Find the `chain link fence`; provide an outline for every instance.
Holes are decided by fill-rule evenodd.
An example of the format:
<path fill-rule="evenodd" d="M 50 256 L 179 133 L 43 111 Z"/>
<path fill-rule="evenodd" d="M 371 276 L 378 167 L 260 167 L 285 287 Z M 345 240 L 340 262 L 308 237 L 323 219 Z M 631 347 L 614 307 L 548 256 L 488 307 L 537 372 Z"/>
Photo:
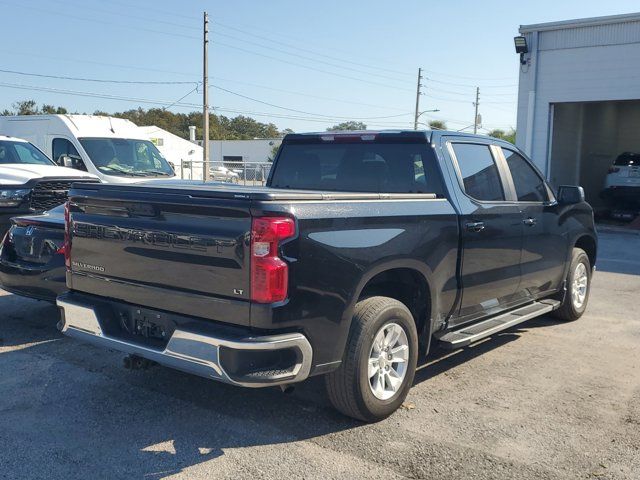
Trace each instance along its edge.
<path fill-rule="evenodd" d="M 264 186 L 268 177 L 272 164 L 271 162 L 260 162 L 210 161 L 206 163 L 209 173 L 209 181 L 255 186 Z M 204 181 L 205 161 L 183 161 L 179 170 L 175 172 L 183 179 L 197 180 Z"/>

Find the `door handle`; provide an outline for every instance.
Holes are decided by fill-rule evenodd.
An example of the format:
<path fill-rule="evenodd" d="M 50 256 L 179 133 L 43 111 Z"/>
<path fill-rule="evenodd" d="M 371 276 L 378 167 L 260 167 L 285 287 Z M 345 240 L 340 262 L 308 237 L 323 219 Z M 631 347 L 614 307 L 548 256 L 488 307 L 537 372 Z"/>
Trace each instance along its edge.
<path fill-rule="evenodd" d="M 474 232 L 481 232 L 485 227 L 484 222 L 471 222 L 466 224 L 466 227 L 467 231 Z"/>
<path fill-rule="evenodd" d="M 524 218 L 523 223 L 528 226 L 532 226 L 536 225 L 537 221 L 536 219 L 532 217 L 529 217 L 525 219 Z"/>

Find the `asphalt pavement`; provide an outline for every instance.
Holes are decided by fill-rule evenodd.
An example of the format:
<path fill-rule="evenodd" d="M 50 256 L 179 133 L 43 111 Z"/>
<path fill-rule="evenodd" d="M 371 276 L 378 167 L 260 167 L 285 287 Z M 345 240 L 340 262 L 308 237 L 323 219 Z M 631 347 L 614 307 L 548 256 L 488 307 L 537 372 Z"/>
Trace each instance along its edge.
<path fill-rule="evenodd" d="M 369 426 L 343 417 L 329 406 L 318 377 L 302 384 L 291 394 L 282 394 L 278 388 L 251 390 L 228 386 L 160 367 L 138 372 L 122 369 L 122 354 L 99 349 L 64 337 L 56 330 L 57 308 L 47 304 L 0 292 L 0 478 L 94 479 L 145 478 L 385 478 L 567 479 L 571 478 L 640 479 L 640 236 L 621 233 L 601 233 L 598 267 L 587 313 L 578 321 L 566 324 L 544 316 L 458 352 L 434 351 L 418 371 L 414 386 L 402 408 L 387 420 Z"/>

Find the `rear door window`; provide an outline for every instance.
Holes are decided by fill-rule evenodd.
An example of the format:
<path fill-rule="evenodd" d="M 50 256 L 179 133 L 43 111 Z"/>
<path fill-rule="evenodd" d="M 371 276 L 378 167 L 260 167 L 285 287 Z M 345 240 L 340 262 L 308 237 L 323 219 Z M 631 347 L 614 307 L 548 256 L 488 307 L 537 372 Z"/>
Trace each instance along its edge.
<path fill-rule="evenodd" d="M 455 154 L 465 192 L 469 196 L 480 201 L 505 201 L 505 195 L 498 168 L 495 160 L 488 145 L 467 143 L 452 143 L 451 145 Z"/>
<path fill-rule="evenodd" d="M 525 158 L 514 151 L 503 148 L 502 150 L 509 168 L 513 181 L 518 201 L 529 202 L 549 202 L 549 195 L 548 190 L 544 181 L 541 177 Z"/>
<path fill-rule="evenodd" d="M 278 188 L 334 191 L 396 193 L 432 193 L 443 195 L 443 188 L 439 170 L 433 152 L 423 143 L 335 142 L 337 143 L 326 143 L 283 144 L 271 178 L 271 187 Z"/>

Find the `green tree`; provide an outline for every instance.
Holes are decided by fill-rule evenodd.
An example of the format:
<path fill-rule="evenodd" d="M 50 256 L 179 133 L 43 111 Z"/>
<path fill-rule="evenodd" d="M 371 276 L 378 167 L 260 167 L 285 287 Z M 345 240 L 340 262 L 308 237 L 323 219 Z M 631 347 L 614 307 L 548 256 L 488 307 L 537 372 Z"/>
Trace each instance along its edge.
<path fill-rule="evenodd" d="M 202 113 L 196 111 L 188 113 L 176 113 L 160 108 L 144 109 L 140 107 L 121 112 L 110 113 L 97 109 L 92 115 L 111 116 L 127 119 L 140 126 L 155 125 L 185 139 L 189 138 L 189 125 L 197 125 L 196 138 L 202 138 Z M 220 115 L 210 114 L 210 129 L 209 138 L 217 140 L 267 138 L 280 138 L 285 134 L 294 131 L 287 129 L 280 132 L 274 123 L 262 123 L 250 117 L 242 116 L 231 118 Z M 67 108 L 60 106 L 44 105 L 40 109 L 34 100 L 24 100 L 13 104 L 13 110 L 5 110 L 0 113 L 4 115 L 25 115 L 42 113 L 53 114 L 62 114 L 67 113 Z"/>
<path fill-rule="evenodd" d="M 515 143 L 516 131 L 512 128 L 508 133 L 501 129 L 494 129 L 488 132 L 489 136 L 507 141 L 511 143 Z"/>
<path fill-rule="evenodd" d="M 505 135 L 504 140 L 505 140 L 513 144 L 515 144 L 516 140 L 516 130 L 514 129 L 512 129 Z"/>
<path fill-rule="evenodd" d="M 367 126 L 365 123 L 357 121 L 346 121 L 333 126 L 333 127 L 327 129 L 327 131 L 337 131 L 346 130 L 350 131 L 359 130 L 366 130 Z"/>
<path fill-rule="evenodd" d="M 54 107 L 53 105 L 43 104 L 42 108 L 41 109 L 41 113 L 46 114 L 67 114 L 68 112 L 66 108 L 62 107 Z"/>
<path fill-rule="evenodd" d="M 428 124 L 431 129 L 438 130 L 447 130 L 447 127 L 445 121 L 439 120 L 432 120 L 428 122 Z"/>
<path fill-rule="evenodd" d="M 269 162 L 273 162 L 278 152 L 280 145 L 280 143 L 274 143 L 269 154 L 268 159 Z"/>
<path fill-rule="evenodd" d="M 35 115 L 41 113 L 37 106 L 36 102 L 33 100 L 26 100 L 22 101 L 14 102 L 13 107 L 16 115 Z"/>

